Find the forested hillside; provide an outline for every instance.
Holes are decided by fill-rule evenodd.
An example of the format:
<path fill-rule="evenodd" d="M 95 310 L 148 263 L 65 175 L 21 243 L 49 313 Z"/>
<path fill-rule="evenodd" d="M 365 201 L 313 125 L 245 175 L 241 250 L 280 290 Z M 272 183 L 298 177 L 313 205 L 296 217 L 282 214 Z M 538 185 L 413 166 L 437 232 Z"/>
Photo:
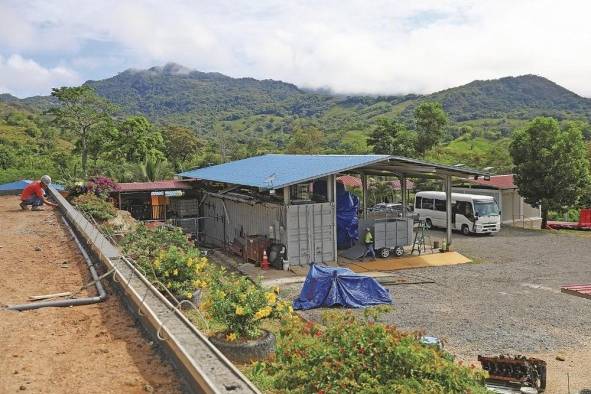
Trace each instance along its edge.
<path fill-rule="evenodd" d="M 229 77 L 218 73 L 206 73 L 190 70 L 175 64 L 144 70 L 126 70 L 111 78 L 86 82 L 100 96 L 115 104 L 113 119 L 119 121 L 138 115 L 144 116 L 160 130 L 174 130 L 178 125 L 198 137 L 200 149 L 193 155 L 183 155 L 184 161 L 174 160 L 176 169 L 241 158 L 266 152 L 366 153 L 376 149 L 367 140 L 381 119 L 396 120 L 412 133 L 417 131 L 415 112 L 422 103 L 439 102 L 448 118 L 437 144 L 425 154 L 426 158 L 453 164 L 460 163 L 476 167 L 494 166 L 497 172 L 507 172 L 512 167 L 507 151 L 510 134 L 528 120 L 541 115 L 552 116 L 560 120 L 573 119 L 588 121 L 591 117 L 591 100 L 577 95 L 544 78 L 532 75 L 474 82 L 425 96 L 415 95 L 379 97 L 357 96 L 341 96 L 302 90 L 292 84 L 279 81 Z M 59 104 L 57 98 L 52 96 L 21 99 L 2 93 L 0 100 L 2 111 L 0 126 L 3 135 L 1 149 L 7 151 L 17 141 L 31 143 L 31 149 L 38 157 L 55 162 L 56 155 L 73 149 L 75 138 L 63 134 L 44 113 Z M 6 170 L 5 163 L 3 179 L 17 177 Z M 583 131 L 588 139 L 591 132 L 586 124 Z M 3 152 L 4 162 L 15 154 Z M 31 124 L 35 125 L 37 132 L 31 131 Z M 16 117 L 11 112 L 23 114 Z"/>

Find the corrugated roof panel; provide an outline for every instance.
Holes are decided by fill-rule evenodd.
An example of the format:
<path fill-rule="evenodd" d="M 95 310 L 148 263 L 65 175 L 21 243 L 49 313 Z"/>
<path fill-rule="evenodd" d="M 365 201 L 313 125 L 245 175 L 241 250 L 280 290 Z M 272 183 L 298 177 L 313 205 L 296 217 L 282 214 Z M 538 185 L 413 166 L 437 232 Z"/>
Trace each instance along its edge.
<path fill-rule="evenodd" d="M 211 181 L 269 189 L 280 188 L 337 173 L 388 159 L 389 155 L 304 155 L 268 154 L 262 156 L 258 156 L 214 166 L 184 172 L 179 174 L 181 176 Z"/>
<path fill-rule="evenodd" d="M 138 192 L 143 191 L 148 192 L 153 191 L 176 190 L 187 190 L 192 188 L 192 185 L 188 182 L 176 180 L 161 180 L 163 181 L 147 182 L 119 183 L 116 184 L 118 192 Z"/>

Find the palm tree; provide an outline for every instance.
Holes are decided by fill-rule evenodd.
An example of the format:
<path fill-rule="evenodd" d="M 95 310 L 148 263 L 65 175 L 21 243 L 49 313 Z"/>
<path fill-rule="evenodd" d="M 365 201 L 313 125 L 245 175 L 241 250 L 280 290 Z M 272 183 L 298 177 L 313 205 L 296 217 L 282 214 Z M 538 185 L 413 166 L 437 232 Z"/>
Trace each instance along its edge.
<path fill-rule="evenodd" d="M 146 158 L 144 162 L 139 164 L 136 173 L 137 177 L 143 181 L 148 181 L 152 182 L 163 179 L 167 177 L 172 175 L 170 169 L 166 160 L 162 160 L 158 158 L 150 156 Z"/>

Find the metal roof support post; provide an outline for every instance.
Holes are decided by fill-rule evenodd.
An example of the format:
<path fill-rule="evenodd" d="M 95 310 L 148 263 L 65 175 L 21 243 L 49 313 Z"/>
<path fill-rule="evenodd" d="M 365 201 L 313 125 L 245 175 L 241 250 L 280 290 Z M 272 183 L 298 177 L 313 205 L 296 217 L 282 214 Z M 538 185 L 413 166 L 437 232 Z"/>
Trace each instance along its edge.
<path fill-rule="evenodd" d="M 363 219 L 367 220 L 367 174 L 363 173 L 361 173 L 362 189 L 362 207 Z"/>
<path fill-rule="evenodd" d="M 288 206 L 290 202 L 290 188 L 291 187 L 287 186 L 283 188 L 283 192 L 284 204 L 286 206 Z"/>
<path fill-rule="evenodd" d="M 405 218 L 407 217 L 407 203 L 408 205 L 407 198 L 407 184 L 406 186 L 407 180 L 406 175 L 402 175 L 400 179 L 401 184 L 402 204 L 402 217 Z"/>
<path fill-rule="evenodd" d="M 452 243 L 452 180 L 451 175 L 446 175 L 445 178 L 446 207 L 446 251 L 449 251 Z"/>

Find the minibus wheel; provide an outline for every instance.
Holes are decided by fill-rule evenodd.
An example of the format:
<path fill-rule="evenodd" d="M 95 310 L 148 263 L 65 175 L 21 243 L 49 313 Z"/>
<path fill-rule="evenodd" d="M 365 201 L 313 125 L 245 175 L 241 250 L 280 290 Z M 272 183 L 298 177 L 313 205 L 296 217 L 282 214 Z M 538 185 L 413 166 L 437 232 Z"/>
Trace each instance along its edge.
<path fill-rule="evenodd" d="M 470 230 L 468 225 L 464 224 L 463 226 L 462 224 L 461 230 L 462 234 L 468 236 L 466 235 L 470 235 Z"/>

